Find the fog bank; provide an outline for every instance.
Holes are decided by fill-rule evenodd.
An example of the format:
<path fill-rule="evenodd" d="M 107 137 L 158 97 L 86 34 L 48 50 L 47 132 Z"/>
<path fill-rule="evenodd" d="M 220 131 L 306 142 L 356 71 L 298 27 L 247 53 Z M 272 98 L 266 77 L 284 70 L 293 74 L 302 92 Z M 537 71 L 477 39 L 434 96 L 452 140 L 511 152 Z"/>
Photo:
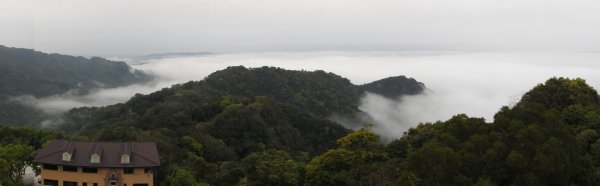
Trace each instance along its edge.
<path fill-rule="evenodd" d="M 182 83 L 192 80 L 198 81 L 215 71 L 231 66 L 243 65 L 249 67 L 274 66 L 294 70 L 323 70 L 335 73 L 349 79 L 355 84 L 363 84 L 391 76 L 406 75 L 424 83 L 428 89 L 425 94 L 388 99 L 374 94 L 367 94 L 362 98 L 360 109 L 370 114 L 375 120 L 374 130 L 386 136 L 397 137 L 408 128 L 416 125 L 420 122 L 431 122 L 448 119 L 454 114 L 465 113 L 474 117 L 482 117 L 490 121 L 501 106 L 516 103 L 521 95 L 539 83 L 556 76 L 585 78 L 597 90 L 600 86 L 600 53 L 548 52 L 497 53 L 481 52 L 308 52 L 292 52 L 286 53 L 249 53 L 204 55 L 148 60 L 143 63 L 133 64 L 134 68 L 155 74 L 157 81 L 149 84 L 141 84 L 118 88 L 98 90 L 91 94 L 82 96 L 74 96 L 66 94 L 31 100 L 39 107 L 51 112 L 61 112 L 74 107 L 87 106 L 101 106 L 125 101 L 137 93 L 147 94 L 176 83 Z"/>

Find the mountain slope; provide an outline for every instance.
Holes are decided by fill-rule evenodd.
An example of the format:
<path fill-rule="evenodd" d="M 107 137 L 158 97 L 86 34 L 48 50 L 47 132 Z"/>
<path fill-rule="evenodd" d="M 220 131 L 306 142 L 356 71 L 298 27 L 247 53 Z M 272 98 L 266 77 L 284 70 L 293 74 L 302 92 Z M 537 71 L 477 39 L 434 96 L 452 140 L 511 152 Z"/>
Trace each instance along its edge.
<path fill-rule="evenodd" d="M 542 84 L 538 85 L 526 93 L 513 108 L 503 107 L 495 116 L 493 122 L 487 124 L 483 118 L 472 118 L 462 114 L 457 115 L 446 121 L 422 124 L 407 131 L 406 135 L 387 146 L 391 160 L 382 163 L 379 171 L 392 170 L 396 167 L 401 167 L 402 176 L 389 174 L 372 175 L 371 180 L 376 180 L 380 183 L 408 183 L 416 185 L 575 185 L 595 185 L 600 179 L 600 134 L 600 105 L 598 93 L 582 79 L 552 78 Z"/>
<path fill-rule="evenodd" d="M 115 87 L 144 82 L 151 80 L 150 76 L 139 71 L 134 70 L 123 62 L 110 61 L 100 58 L 94 57 L 90 59 L 78 57 L 56 54 L 48 54 L 28 49 L 13 48 L 0 46 L 0 81 L 0 124 L 27 125 L 34 125 L 39 123 L 43 117 L 44 113 L 37 109 L 26 106 L 10 99 L 11 97 L 27 95 L 31 95 L 37 97 L 43 97 L 68 92 L 76 94 L 84 94 L 93 89 Z"/>
<path fill-rule="evenodd" d="M 239 66 L 229 68 L 215 72 L 201 81 L 193 81 L 168 88 L 146 95 L 137 95 L 125 103 L 98 108 L 79 108 L 71 110 L 64 118 L 65 122 L 64 130 L 88 136 L 92 139 L 103 140 L 136 140 L 157 142 L 161 154 L 164 158 L 164 170 L 173 170 L 183 166 L 182 162 L 197 162 L 185 166 L 193 167 L 195 176 L 204 178 L 214 184 L 238 183 L 235 178 L 223 178 L 237 170 L 229 166 L 237 166 L 240 160 L 259 152 L 277 150 L 287 153 L 296 158 L 308 158 L 335 146 L 336 140 L 351 131 L 328 119 L 333 114 L 351 116 L 360 112 L 358 108 L 359 101 L 364 92 L 360 86 L 354 85 L 347 79 L 334 74 L 321 71 L 292 71 L 272 67 L 250 68 Z"/>
<path fill-rule="evenodd" d="M 267 137 L 263 140 L 256 143 L 263 143 L 268 148 L 272 148 L 282 141 L 288 141 L 298 143 L 294 148 L 306 149 L 311 145 L 302 144 L 302 141 L 310 140 L 311 136 L 300 136 L 300 134 L 316 133 L 318 137 L 328 136 L 328 140 L 313 143 L 326 145 L 347 132 L 343 127 L 326 119 L 326 117 L 334 113 L 352 114 L 357 111 L 358 102 L 361 92 L 359 88 L 351 83 L 346 79 L 333 74 L 320 71 L 311 72 L 301 71 L 289 71 L 277 68 L 266 67 L 250 69 L 243 67 L 230 67 L 226 69 L 215 72 L 199 82 L 190 82 L 162 90 L 145 96 L 137 95 L 127 102 L 102 108 L 81 108 L 72 110 L 67 116 L 67 130 L 77 131 L 79 127 L 91 134 L 98 130 L 111 130 L 116 127 L 133 127 L 139 130 L 150 130 L 163 127 L 176 128 L 189 128 L 195 126 L 214 137 L 220 137 L 228 142 L 249 138 L 256 140 L 261 137 Z M 241 134 L 224 134 L 245 125 L 245 132 L 249 133 L 256 130 L 260 137 L 246 137 Z M 278 130 L 286 130 L 290 136 L 270 134 Z M 98 137 L 109 139 L 115 137 L 119 138 L 127 136 L 103 136 Z M 281 138 L 293 137 L 293 140 L 285 140 Z M 311 152 L 317 152 L 324 148 L 318 148 Z M 238 153 L 245 154 L 244 150 L 239 149 Z M 271 132 L 265 132 L 265 130 L 276 130 Z"/>
<path fill-rule="evenodd" d="M 115 87 L 137 83 L 149 80 L 149 76 L 133 69 L 123 62 L 119 62 L 111 61 L 96 57 L 89 59 L 82 57 L 78 57 L 56 54 L 48 54 L 28 49 L 12 48 L 0 46 L 0 83 L 0 93 L 8 96 L 29 95 L 40 97 L 63 93 L 73 89 L 84 91 L 95 88 Z"/>
<path fill-rule="evenodd" d="M 366 91 L 378 94 L 390 98 L 396 98 L 402 95 L 414 95 L 422 93 L 424 90 L 425 86 L 423 83 L 419 82 L 412 78 L 408 78 L 404 76 L 397 76 L 393 77 L 389 77 L 366 84 L 360 86 Z"/>

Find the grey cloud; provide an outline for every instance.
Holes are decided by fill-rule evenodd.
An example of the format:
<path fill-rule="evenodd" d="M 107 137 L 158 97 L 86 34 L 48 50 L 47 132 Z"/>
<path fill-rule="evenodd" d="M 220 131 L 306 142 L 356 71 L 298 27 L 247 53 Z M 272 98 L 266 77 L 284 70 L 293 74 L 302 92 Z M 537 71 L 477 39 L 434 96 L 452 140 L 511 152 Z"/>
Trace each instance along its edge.
<path fill-rule="evenodd" d="M 122 56 L 141 55 L 151 53 L 192 51 L 227 52 L 306 51 L 335 50 L 355 51 L 396 50 L 461 50 L 465 51 L 520 50 L 600 50 L 600 24 L 600 1 L 590 0 L 573 0 L 568 2 L 557 0 L 381 0 L 372 1 L 352 0 L 261 0 L 257 1 L 237 0 L 160 0 L 154 1 L 132 0 L 128 1 L 116 0 L 57 0 L 53 1 L 33 0 L 5 0 L 0 3 L 0 23 L 10 29 L 0 29 L 0 43 L 5 45 L 34 48 L 45 51 L 79 55 Z"/>

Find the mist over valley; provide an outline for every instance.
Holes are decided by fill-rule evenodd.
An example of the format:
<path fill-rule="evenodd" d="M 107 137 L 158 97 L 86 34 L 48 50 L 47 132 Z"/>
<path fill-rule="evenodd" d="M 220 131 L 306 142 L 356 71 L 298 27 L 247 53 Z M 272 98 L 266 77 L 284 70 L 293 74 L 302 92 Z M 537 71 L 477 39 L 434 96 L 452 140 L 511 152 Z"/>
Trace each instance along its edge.
<path fill-rule="evenodd" d="M 232 66 L 242 65 L 248 67 L 274 66 L 292 70 L 323 70 L 337 74 L 347 78 L 354 84 L 358 85 L 393 76 L 405 75 L 425 84 L 426 90 L 422 94 L 401 96 L 393 98 L 372 94 L 365 94 L 361 100 L 360 109 L 374 117 L 375 131 L 389 138 L 399 138 L 408 128 L 413 127 L 422 122 L 433 122 L 446 119 L 458 113 L 464 113 L 474 117 L 482 117 L 489 121 L 493 121 L 493 115 L 502 106 L 512 106 L 531 87 L 552 77 L 578 77 L 586 79 L 594 87 L 600 87 L 600 74 L 595 72 L 599 66 L 600 54 L 590 53 L 560 52 L 556 53 L 538 52 L 505 53 L 483 52 L 344 52 L 303 52 L 287 53 L 264 53 L 214 54 L 205 55 L 151 59 L 131 64 L 133 68 L 149 74 L 157 79 L 151 82 L 120 87 L 94 90 L 89 94 L 75 95 L 67 93 L 38 98 L 21 98 L 27 103 L 50 113 L 64 112 L 72 108 L 87 106 L 104 106 L 125 102 L 137 93 L 146 94 L 181 83 L 201 80 L 213 72 Z"/>

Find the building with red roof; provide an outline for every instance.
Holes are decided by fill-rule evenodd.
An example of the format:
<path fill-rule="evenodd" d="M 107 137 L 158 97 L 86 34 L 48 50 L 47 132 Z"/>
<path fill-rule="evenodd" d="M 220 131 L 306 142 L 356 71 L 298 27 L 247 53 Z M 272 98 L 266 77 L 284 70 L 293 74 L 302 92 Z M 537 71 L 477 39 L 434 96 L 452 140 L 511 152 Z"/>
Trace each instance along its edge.
<path fill-rule="evenodd" d="M 47 144 L 44 148 L 37 151 L 35 161 L 41 167 L 41 185 L 60 186 L 154 186 L 156 168 L 160 166 L 160 162 L 158 152 L 155 143 L 149 142 L 81 142 L 61 140 L 54 140 Z"/>

